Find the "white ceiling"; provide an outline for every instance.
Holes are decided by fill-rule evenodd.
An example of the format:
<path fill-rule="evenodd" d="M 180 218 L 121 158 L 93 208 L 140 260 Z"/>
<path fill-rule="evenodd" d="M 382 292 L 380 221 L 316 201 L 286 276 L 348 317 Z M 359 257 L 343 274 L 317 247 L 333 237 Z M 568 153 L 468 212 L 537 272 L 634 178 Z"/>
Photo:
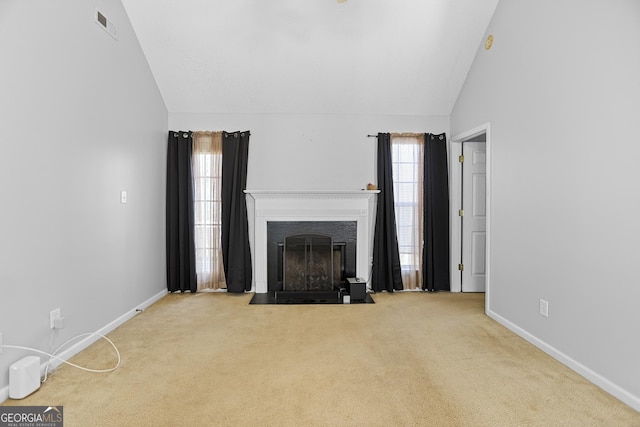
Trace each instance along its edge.
<path fill-rule="evenodd" d="M 449 115 L 494 11 L 498 0 L 321 0 L 122 0 L 150 65 L 169 112 L 216 113 L 387 114 L 410 115 Z"/>

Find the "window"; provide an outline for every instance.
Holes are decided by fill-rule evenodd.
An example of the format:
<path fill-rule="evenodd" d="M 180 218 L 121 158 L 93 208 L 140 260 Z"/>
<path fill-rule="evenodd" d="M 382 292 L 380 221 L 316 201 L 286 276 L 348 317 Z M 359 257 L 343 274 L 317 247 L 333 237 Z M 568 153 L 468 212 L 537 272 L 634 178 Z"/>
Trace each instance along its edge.
<path fill-rule="evenodd" d="M 193 132 L 193 149 L 192 166 L 194 185 L 194 213 L 195 221 L 194 234 L 196 257 L 196 267 L 198 290 L 226 288 L 223 265 L 221 242 L 221 217 L 222 143 L 221 132 Z"/>
<path fill-rule="evenodd" d="M 402 278 L 405 289 L 413 289 L 420 288 L 422 283 L 422 276 L 421 272 L 422 256 L 423 200 L 422 202 L 423 184 L 424 135 L 392 135 L 391 142 L 394 195 L 394 202 L 400 259 L 402 270 Z"/>

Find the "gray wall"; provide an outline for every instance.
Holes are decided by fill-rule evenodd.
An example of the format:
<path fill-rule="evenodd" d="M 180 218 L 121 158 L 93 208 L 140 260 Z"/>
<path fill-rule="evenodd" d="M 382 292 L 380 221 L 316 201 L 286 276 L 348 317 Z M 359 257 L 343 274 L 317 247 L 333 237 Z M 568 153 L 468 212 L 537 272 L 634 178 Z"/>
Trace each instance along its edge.
<path fill-rule="evenodd" d="M 0 333 L 4 333 L 4 344 L 20 345 L 51 351 L 76 334 L 97 331 L 165 290 L 164 207 L 167 111 L 120 1 L 99 0 L 91 3 L 81 0 L 38 1 L 2 0 L 0 4 L 0 179 Z M 6 348 L 0 356 L 0 402 L 7 392 L 9 365 L 27 353 Z M 96 6 L 118 26 L 119 39 L 115 41 L 93 21 Z M 65 320 L 65 328 L 56 332 L 49 329 L 49 311 L 59 307 Z M 119 204 L 119 190 L 128 190 L 129 204 Z"/>
<path fill-rule="evenodd" d="M 376 138 L 366 137 L 381 132 L 414 132 L 449 133 L 449 116 L 437 116 L 304 114 L 207 114 L 169 113 L 169 127 L 173 130 L 251 130 L 248 166 L 247 188 L 253 190 L 349 190 L 366 188 L 368 182 L 377 183 L 376 168 Z M 254 200 L 247 197 L 250 244 L 254 248 Z"/>
<path fill-rule="evenodd" d="M 487 32 L 495 37 L 492 50 L 487 51 L 481 46 L 451 116 L 452 135 L 459 134 L 486 122 L 491 122 L 492 189 L 490 314 L 637 409 L 640 408 L 640 338 L 640 287 L 637 275 L 640 199 L 640 168 L 635 164 L 640 157 L 637 127 L 640 111 L 640 2 L 634 0 L 589 1 L 513 0 L 500 2 Z M 549 301 L 549 319 L 538 314 L 539 297 Z"/>

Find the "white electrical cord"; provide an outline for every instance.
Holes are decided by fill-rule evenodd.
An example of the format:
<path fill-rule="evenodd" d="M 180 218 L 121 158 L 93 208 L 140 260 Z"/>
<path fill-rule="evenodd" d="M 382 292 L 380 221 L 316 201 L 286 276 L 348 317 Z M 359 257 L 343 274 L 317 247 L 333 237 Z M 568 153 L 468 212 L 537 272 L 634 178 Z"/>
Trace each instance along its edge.
<path fill-rule="evenodd" d="M 110 339 L 103 335 L 93 332 L 95 333 L 84 333 L 76 336 L 67 341 L 57 348 L 53 353 L 49 353 L 29 347 L 10 345 L 2 345 L 0 348 L 8 348 L 26 350 L 42 354 L 50 357 L 46 364 L 45 373 L 42 383 L 44 383 L 47 379 L 50 364 L 53 359 L 55 359 L 78 369 L 94 373 L 106 373 L 114 371 L 119 368 L 121 361 L 120 353 L 114 343 Z M 92 369 L 80 366 L 56 356 L 56 354 L 64 347 L 71 342 L 83 336 L 98 336 L 109 342 L 116 352 L 117 358 L 117 363 L 114 367 L 106 369 Z"/>

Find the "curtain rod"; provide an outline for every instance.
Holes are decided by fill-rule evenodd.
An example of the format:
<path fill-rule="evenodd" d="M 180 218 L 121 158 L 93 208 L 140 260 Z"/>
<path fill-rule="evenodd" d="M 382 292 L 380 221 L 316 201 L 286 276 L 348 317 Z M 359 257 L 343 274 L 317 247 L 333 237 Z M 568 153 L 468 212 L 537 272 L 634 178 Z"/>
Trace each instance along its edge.
<path fill-rule="evenodd" d="M 418 137 L 423 136 L 426 134 L 424 133 L 419 133 L 405 132 L 403 133 L 390 133 L 391 136 L 398 137 Z M 366 136 L 372 139 L 372 137 L 377 139 L 378 135 L 370 135 L 370 134 Z"/>

